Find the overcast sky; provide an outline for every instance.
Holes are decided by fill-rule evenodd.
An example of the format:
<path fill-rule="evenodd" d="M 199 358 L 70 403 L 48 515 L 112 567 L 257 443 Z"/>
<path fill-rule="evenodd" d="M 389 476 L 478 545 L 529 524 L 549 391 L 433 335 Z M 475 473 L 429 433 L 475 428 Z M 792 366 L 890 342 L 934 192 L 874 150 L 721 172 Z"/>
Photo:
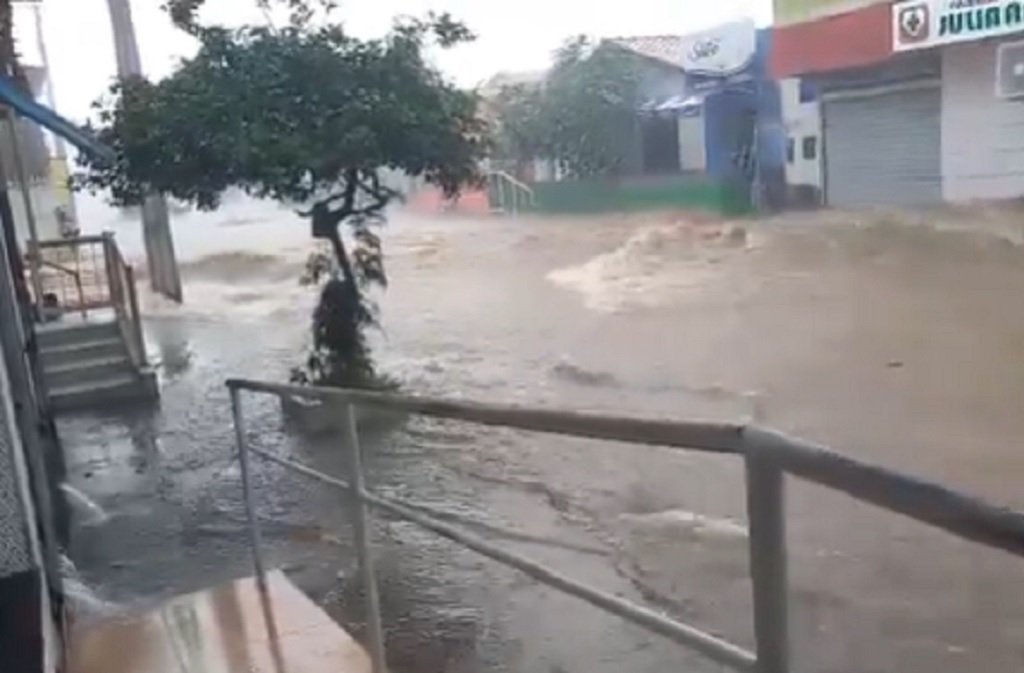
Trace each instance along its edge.
<path fill-rule="evenodd" d="M 430 10 L 448 11 L 468 24 L 479 36 L 476 42 L 437 56 L 438 65 L 459 83 L 470 87 L 498 71 L 532 70 L 544 68 L 552 51 L 565 37 L 581 33 L 598 37 L 688 33 L 743 16 L 753 17 L 761 26 L 770 22 L 771 0 L 342 0 L 338 17 L 353 33 L 363 36 L 381 35 L 396 15 L 420 15 Z M 81 120 L 88 114 L 90 102 L 103 92 L 115 72 L 107 0 L 45 0 L 42 10 L 44 31 L 59 110 L 69 117 Z M 174 29 L 160 7 L 162 0 L 131 0 L 144 69 L 151 79 L 169 74 L 177 60 L 195 50 L 191 39 Z M 251 0 L 207 0 L 205 20 L 232 24 L 265 21 Z M 31 9 L 20 7 L 15 17 L 20 47 L 26 62 L 38 62 Z"/>

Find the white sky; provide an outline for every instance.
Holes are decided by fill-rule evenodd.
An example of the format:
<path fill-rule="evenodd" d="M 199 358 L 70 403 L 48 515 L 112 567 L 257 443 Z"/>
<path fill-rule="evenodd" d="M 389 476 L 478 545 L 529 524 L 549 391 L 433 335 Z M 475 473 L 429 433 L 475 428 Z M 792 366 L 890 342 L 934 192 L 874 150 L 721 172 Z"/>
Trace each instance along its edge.
<path fill-rule="evenodd" d="M 770 0 L 342 0 L 338 18 L 355 34 L 372 37 L 386 31 L 395 15 L 421 15 L 430 10 L 450 12 L 477 33 L 478 41 L 438 55 L 437 62 L 459 84 L 471 86 L 499 71 L 544 69 L 552 52 L 568 35 L 583 34 L 599 37 L 653 34 L 685 34 L 748 15 L 762 25 L 771 22 Z M 114 54 L 106 0 L 45 0 L 42 7 L 44 31 L 59 111 L 78 121 L 88 116 L 90 103 L 103 92 L 115 73 Z M 161 8 L 162 0 L 131 0 L 143 65 L 149 78 L 159 78 L 169 73 L 178 59 L 191 53 L 195 46 L 189 37 L 175 30 Z M 231 25 L 264 22 L 252 0 L 209 0 L 203 18 Z M 19 6 L 16 18 L 19 46 L 27 63 L 38 62 L 31 9 Z"/>

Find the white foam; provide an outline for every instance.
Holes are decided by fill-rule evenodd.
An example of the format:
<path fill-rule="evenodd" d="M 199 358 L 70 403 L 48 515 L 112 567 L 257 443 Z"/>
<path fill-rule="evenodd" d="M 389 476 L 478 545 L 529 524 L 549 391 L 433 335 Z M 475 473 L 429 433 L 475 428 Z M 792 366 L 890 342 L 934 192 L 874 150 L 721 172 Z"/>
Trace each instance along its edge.
<path fill-rule="evenodd" d="M 731 540 L 741 541 L 747 538 L 748 532 L 746 527 L 732 519 L 711 517 L 683 509 L 673 509 L 645 514 L 624 514 L 620 516 L 621 520 L 632 527 L 651 531 L 658 530 L 669 530 L 681 536 L 708 539 Z"/>
<path fill-rule="evenodd" d="M 78 622 L 87 622 L 93 619 L 100 619 L 114 616 L 122 611 L 120 607 L 99 597 L 92 588 L 84 582 L 70 558 L 60 555 L 60 565 L 62 592 L 73 618 Z"/>
<path fill-rule="evenodd" d="M 68 502 L 75 514 L 81 517 L 83 522 L 87 525 L 98 525 L 106 522 L 109 518 L 107 512 L 97 503 L 81 491 L 67 483 L 61 483 L 61 489 L 67 497 Z"/>
<path fill-rule="evenodd" d="M 557 285 L 582 294 L 585 305 L 594 311 L 615 312 L 628 308 L 661 306 L 683 298 L 689 293 L 698 292 L 720 274 L 719 262 L 724 254 L 748 247 L 745 230 L 734 227 L 699 228 L 683 223 L 645 227 L 639 230 L 617 249 L 599 255 L 580 265 L 549 272 L 548 279 Z"/>

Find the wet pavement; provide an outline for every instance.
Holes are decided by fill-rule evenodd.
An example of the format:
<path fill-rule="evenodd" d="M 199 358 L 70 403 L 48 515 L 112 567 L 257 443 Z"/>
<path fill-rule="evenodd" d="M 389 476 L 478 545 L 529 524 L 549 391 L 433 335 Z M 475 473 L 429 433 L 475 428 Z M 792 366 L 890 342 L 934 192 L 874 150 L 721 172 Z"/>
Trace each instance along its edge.
<path fill-rule="evenodd" d="M 1024 398 L 1024 256 L 1016 212 L 943 210 L 925 214 L 799 214 L 760 222 L 716 223 L 664 215 L 586 220 L 415 220 L 398 213 L 385 234 L 392 287 L 380 299 L 384 328 L 374 344 L 383 368 L 414 392 L 665 417 L 758 420 L 868 460 L 938 480 L 1007 505 L 1024 508 L 1017 477 L 1024 473 L 1020 400 Z M 147 340 L 162 377 L 161 407 L 65 417 L 60 423 L 73 486 L 100 505 L 106 517 L 80 509 L 71 552 L 84 578 L 102 597 L 129 609 L 251 572 L 224 378 L 240 375 L 281 380 L 301 357 L 313 297 L 295 282 L 309 247 L 306 229 L 284 209 L 238 202 L 220 214 L 188 216 L 175 225 L 188 302 L 180 309 L 146 297 Z M 562 544 L 506 543 L 603 589 L 656 606 L 747 647 L 752 645 L 742 469 L 734 459 L 489 429 L 425 419 L 410 420 L 364 438 L 371 484 L 382 491 Z M 1005 554 L 982 549 L 828 491 L 789 480 L 794 669 L 814 672 L 1018 670 L 1024 662 L 1024 566 Z M 377 518 L 375 525 L 391 665 L 397 671 L 718 671 L 721 667 L 404 523 Z M 360 604 L 343 496 L 264 464 L 257 471 L 259 505 L 271 560 L 335 616 L 360 635 Z M 246 397 L 246 414 L 252 441 L 332 473 L 345 474 L 337 441 L 286 428 L 274 399 Z M 139 249 L 133 223 L 107 219 L 131 254 Z"/>

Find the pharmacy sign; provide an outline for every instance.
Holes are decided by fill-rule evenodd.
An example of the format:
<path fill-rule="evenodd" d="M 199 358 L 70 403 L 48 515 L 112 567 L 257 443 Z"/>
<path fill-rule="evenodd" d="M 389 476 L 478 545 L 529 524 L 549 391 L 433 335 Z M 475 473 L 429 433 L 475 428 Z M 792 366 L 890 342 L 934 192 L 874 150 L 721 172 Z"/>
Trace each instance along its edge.
<path fill-rule="evenodd" d="M 952 43 L 970 41 L 1024 31 L 1024 0 L 906 0 L 892 5 L 893 51 L 903 51 L 926 48 Z"/>

